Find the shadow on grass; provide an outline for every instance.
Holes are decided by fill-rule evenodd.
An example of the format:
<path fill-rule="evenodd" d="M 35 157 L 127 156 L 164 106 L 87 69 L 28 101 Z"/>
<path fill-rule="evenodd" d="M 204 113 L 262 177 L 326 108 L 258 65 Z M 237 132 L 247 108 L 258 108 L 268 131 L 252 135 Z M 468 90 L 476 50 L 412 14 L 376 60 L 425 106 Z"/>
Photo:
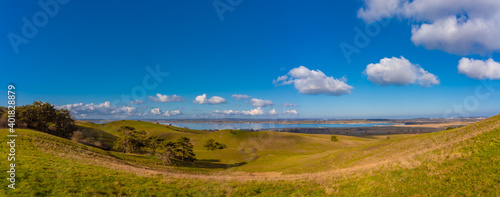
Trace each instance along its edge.
<path fill-rule="evenodd" d="M 220 169 L 227 169 L 229 168 L 241 166 L 247 164 L 247 162 L 241 162 L 230 164 L 222 163 L 221 164 L 219 159 L 201 159 L 196 161 L 196 166 L 201 168 Z"/>
<path fill-rule="evenodd" d="M 96 141 L 98 141 L 103 144 L 108 148 L 97 147 L 107 150 L 109 150 L 113 147 L 114 143 L 118 138 L 118 137 L 114 135 L 101 130 L 85 126 L 79 125 L 77 125 L 78 129 L 82 132 L 83 132 L 84 138 L 92 138 Z M 96 147 L 92 144 L 84 143 L 84 144 Z"/>

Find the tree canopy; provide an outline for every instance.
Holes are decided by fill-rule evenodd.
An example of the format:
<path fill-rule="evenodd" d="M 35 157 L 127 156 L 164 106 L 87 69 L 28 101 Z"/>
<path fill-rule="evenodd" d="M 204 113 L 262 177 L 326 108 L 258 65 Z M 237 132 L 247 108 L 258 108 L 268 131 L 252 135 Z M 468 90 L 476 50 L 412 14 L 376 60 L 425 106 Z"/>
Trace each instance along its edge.
<path fill-rule="evenodd" d="M 205 144 L 205 146 L 204 144 L 205 149 L 214 151 L 215 150 L 219 149 L 223 149 L 227 147 L 225 144 L 220 144 L 222 143 L 217 142 L 213 139 L 209 139 Z"/>
<path fill-rule="evenodd" d="M 68 110 L 62 109 L 57 109 L 51 104 L 40 101 L 36 101 L 31 105 L 27 105 L 16 107 L 16 122 L 18 127 L 24 128 L 28 128 L 47 133 L 61 137 L 68 138 L 76 129 L 73 118 Z M 0 122 L 0 126 L 5 127 L 6 122 L 7 118 L 6 108 L 1 106 L 0 111 L 0 115 L 2 120 Z"/>
<path fill-rule="evenodd" d="M 125 153 L 133 153 L 148 154 L 157 155 L 157 157 L 168 163 L 171 163 L 170 160 L 171 157 L 184 161 L 193 162 L 197 160 L 193 151 L 193 145 L 188 137 L 179 137 L 175 142 L 167 141 L 163 137 L 155 136 L 151 136 L 147 137 L 147 132 L 143 131 L 138 131 L 133 127 L 127 126 L 123 126 L 117 130 L 123 134 L 119 139 L 115 141 L 114 148 L 115 150 L 122 151 Z"/>

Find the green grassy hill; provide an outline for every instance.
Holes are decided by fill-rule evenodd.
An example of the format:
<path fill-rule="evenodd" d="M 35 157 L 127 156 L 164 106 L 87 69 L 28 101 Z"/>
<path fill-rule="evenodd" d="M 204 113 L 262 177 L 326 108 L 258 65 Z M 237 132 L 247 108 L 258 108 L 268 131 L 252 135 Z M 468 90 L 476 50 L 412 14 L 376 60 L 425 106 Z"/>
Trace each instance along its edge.
<path fill-rule="evenodd" d="M 433 133 L 416 135 L 404 135 L 378 136 L 358 137 L 338 136 L 340 142 L 332 142 L 329 135 L 314 135 L 270 132 L 219 131 L 215 132 L 197 131 L 138 121 L 119 121 L 101 125 L 88 123 L 79 124 L 80 129 L 104 144 L 109 144 L 121 134 L 116 129 L 124 125 L 147 131 L 149 135 L 157 135 L 172 139 L 182 136 L 190 137 L 194 142 L 194 150 L 200 162 L 190 165 L 176 161 L 176 166 L 165 166 L 153 156 L 120 153 L 101 149 L 31 130 L 18 130 L 19 135 L 16 146 L 16 190 L 7 189 L 7 179 L 0 193 L 4 195 L 53 196 L 187 196 L 236 196 L 259 195 L 267 196 L 370 195 L 381 195 L 386 196 L 405 195 L 462 196 L 475 195 L 500 196 L 500 115 L 460 128 Z M 202 146 L 207 139 L 213 139 L 227 145 L 227 149 L 212 151 L 204 150 Z M 6 141 L 7 130 L 0 130 L 3 155 L 9 153 Z M 8 171 L 7 158 L 0 161 L 1 170 Z"/>
<path fill-rule="evenodd" d="M 139 130 L 143 130 L 147 131 L 148 135 L 157 135 L 172 141 L 179 137 L 184 136 L 191 138 L 198 161 L 196 165 L 207 170 L 216 170 L 254 172 L 271 172 L 294 173 L 316 172 L 330 169 L 330 166 L 321 164 L 326 157 L 331 157 L 337 154 L 342 150 L 377 143 L 384 140 L 386 136 L 370 137 L 363 137 L 339 136 L 340 141 L 335 143 L 330 140 L 330 135 L 319 135 L 288 133 L 284 133 L 269 131 L 254 132 L 230 130 L 222 130 L 214 132 L 190 130 L 166 125 L 156 124 L 148 122 L 134 121 L 127 120 L 125 121 L 117 121 L 104 124 L 97 124 L 87 123 L 79 124 L 80 128 L 93 133 L 104 133 L 97 138 L 102 138 L 107 145 L 112 147 L 112 137 L 107 137 L 106 132 L 118 136 L 122 134 L 117 130 L 122 126 L 131 126 Z M 209 139 L 213 139 L 219 142 L 227 145 L 227 149 L 212 151 L 203 148 L 204 143 Z M 405 137 L 410 135 L 392 135 L 394 139 Z M 196 169 L 201 171 L 205 170 Z"/>

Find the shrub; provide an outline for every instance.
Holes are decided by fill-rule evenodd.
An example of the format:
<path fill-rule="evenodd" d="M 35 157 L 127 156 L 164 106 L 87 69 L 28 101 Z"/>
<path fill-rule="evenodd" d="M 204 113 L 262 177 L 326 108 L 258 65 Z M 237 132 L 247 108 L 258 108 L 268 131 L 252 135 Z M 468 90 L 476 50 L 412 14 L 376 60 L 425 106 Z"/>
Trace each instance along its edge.
<path fill-rule="evenodd" d="M 228 147 L 224 144 L 219 143 L 212 139 L 210 139 L 205 143 L 204 147 L 208 150 L 212 150 L 213 151 L 217 149 L 223 149 Z"/>
<path fill-rule="evenodd" d="M 77 142 L 78 142 L 84 138 L 84 136 L 83 132 L 82 132 L 78 130 L 74 132 L 73 133 L 71 136 L 71 140 Z"/>
<path fill-rule="evenodd" d="M 331 141 L 335 142 L 339 141 L 337 137 L 334 135 L 331 136 Z"/>

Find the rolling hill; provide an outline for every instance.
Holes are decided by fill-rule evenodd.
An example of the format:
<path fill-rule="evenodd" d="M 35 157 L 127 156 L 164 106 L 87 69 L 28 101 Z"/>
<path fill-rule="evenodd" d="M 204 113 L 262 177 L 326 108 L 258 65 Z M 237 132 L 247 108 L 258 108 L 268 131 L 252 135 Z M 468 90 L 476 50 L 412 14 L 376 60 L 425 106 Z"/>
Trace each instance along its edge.
<path fill-rule="evenodd" d="M 154 156 L 128 154 L 105 150 L 35 131 L 19 129 L 16 147 L 16 191 L 3 186 L 1 193 L 5 195 L 58 196 L 187 196 L 211 196 L 284 195 L 288 196 L 351 195 L 433 195 L 437 196 L 462 195 L 500 196 L 500 114 L 474 124 L 459 128 L 429 134 L 355 137 L 351 136 L 338 136 L 340 142 L 332 142 L 329 135 L 321 135 L 286 133 L 268 131 L 254 132 L 223 130 L 215 132 L 198 131 L 139 121 L 118 121 L 105 124 L 79 123 L 80 130 L 97 141 L 109 146 L 120 134 L 116 129 L 125 125 L 147 131 L 148 135 L 158 135 L 172 140 L 182 135 L 193 139 L 194 151 L 199 161 L 194 164 L 176 162 L 174 166 L 165 166 Z M 213 151 L 203 150 L 203 143 L 210 138 L 228 145 L 227 149 Z M 0 130 L 3 147 L 2 154 L 8 155 L 6 129 Z M 4 171 L 8 171 L 8 162 L 5 158 L 0 163 Z"/>

